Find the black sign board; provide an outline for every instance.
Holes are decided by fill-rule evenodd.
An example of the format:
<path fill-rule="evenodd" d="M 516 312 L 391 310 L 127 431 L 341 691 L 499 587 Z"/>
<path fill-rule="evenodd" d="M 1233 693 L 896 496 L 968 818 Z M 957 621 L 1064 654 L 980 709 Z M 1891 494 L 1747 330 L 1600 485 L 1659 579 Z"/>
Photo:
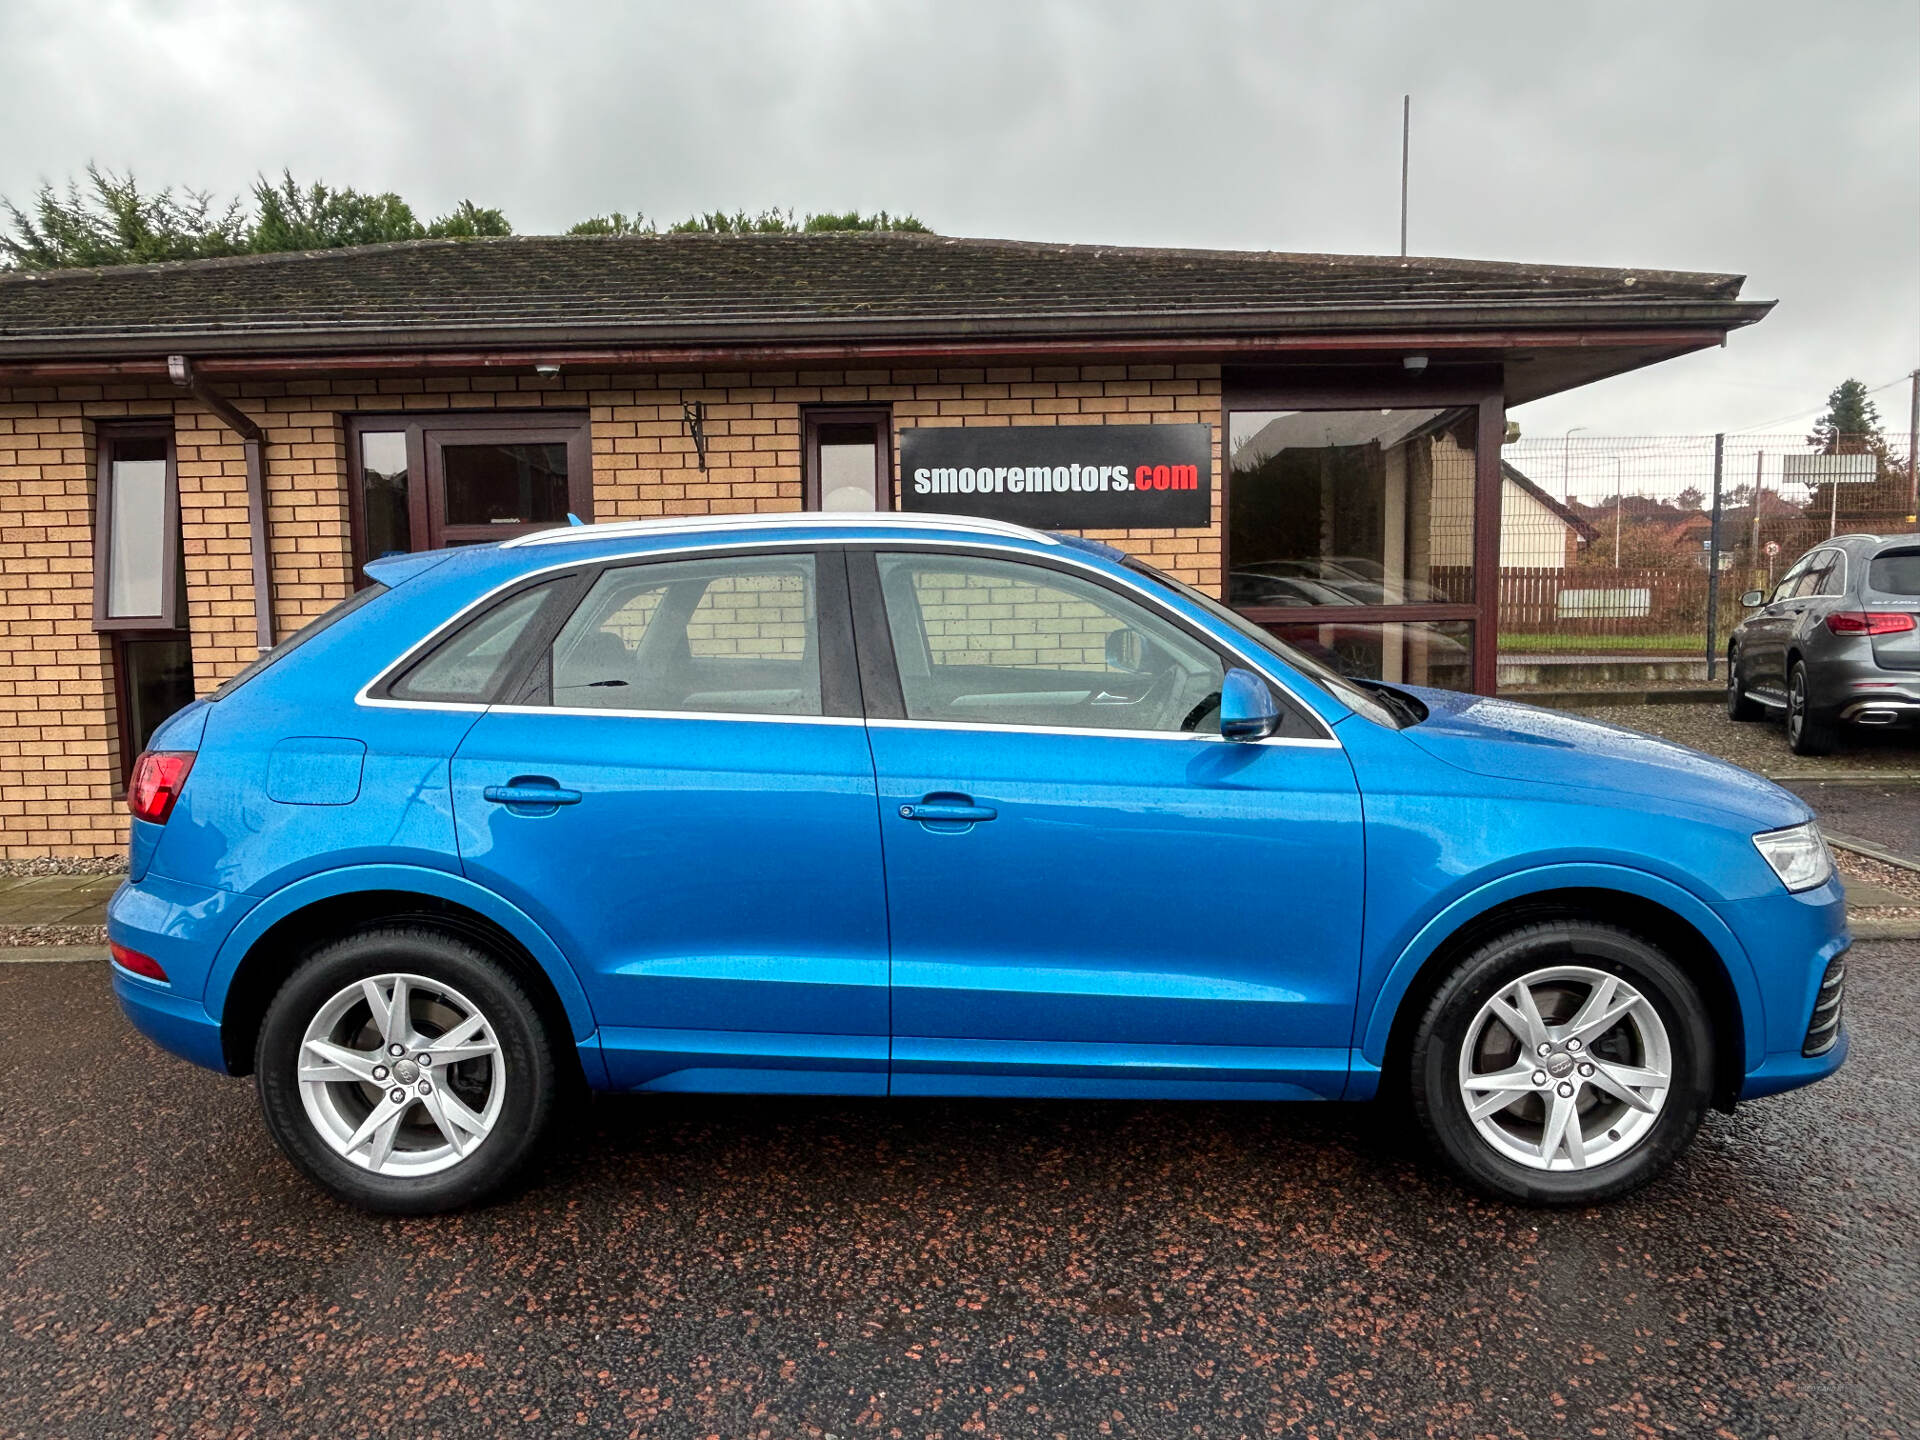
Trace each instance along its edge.
<path fill-rule="evenodd" d="M 1207 425 L 1118 425 L 984 428 L 905 428 L 900 431 L 901 509 L 908 511 L 935 512 L 994 518 L 1039 527 L 1075 529 L 1202 528 L 1211 525 L 1211 427 Z"/>

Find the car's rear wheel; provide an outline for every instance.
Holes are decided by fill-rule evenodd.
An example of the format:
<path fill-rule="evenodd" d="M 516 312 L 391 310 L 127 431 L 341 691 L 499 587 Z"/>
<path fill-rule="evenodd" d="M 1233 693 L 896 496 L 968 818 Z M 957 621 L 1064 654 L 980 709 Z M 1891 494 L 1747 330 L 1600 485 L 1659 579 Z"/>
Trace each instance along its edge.
<path fill-rule="evenodd" d="M 1713 1071 L 1712 1026 L 1702 1000 L 1686 974 L 1656 948 L 1631 932 L 1582 920 L 1531 924 L 1485 943 L 1462 960 L 1442 982 L 1418 1023 L 1411 1059 L 1411 1088 L 1416 1113 L 1435 1147 L 1467 1181 L 1500 1198 L 1540 1205 L 1588 1204 L 1625 1194 L 1663 1173 L 1691 1141 L 1709 1104 Z"/>
<path fill-rule="evenodd" d="M 1835 746 L 1836 738 L 1833 722 L 1815 713 L 1811 705 L 1808 672 L 1804 661 L 1795 659 L 1789 672 L 1786 723 L 1787 737 L 1790 749 L 1797 755 L 1818 756 L 1829 754 Z"/>
<path fill-rule="evenodd" d="M 256 1053 L 256 1084 L 268 1127 L 290 1160 L 346 1203 L 386 1213 L 432 1213 L 480 1201 L 506 1185 L 534 1153 L 552 1110 L 558 1080 L 551 1046 L 532 1000 L 508 971 L 474 947 L 432 930 L 396 926 L 355 934 L 318 950 L 299 967 L 268 1006 Z"/>
<path fill-rule="evenodd" d="M 1758 720 L 1763 717 L 1764 707 L 1747 695 L 1738 646 L 1729 648 L 1727 660 L 1726 708 L 1729 719 L 1736 722 L 1749 722 Z"/>

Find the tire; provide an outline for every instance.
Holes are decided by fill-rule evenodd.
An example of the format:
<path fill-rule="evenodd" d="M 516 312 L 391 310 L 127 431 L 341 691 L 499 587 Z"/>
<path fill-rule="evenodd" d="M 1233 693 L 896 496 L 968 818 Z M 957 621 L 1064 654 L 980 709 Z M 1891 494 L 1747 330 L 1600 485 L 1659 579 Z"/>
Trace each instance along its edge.
<path fill-rule="evenodd" d="M 515 977 L 482 951 L 433 929 L 405 926 L 364 931 L 327 944 L 310 955 L 277 992 L 264 1016 L 256 1051 L 256 1086 L 266 1125 L 287 1157 L 310 1178 L 347 1204 L 379 1213 L 424 1215 L 470 1205 L 501 1192 L 531 1160 L 551 1119 L 559 1081 L 550 1038 L 529 995 Z M 407 1044 L 398 1057 L 391 1053 L 395 988 L 401 988 Z"/>
<path fill-rule="evenodd" d="M 1837 738 L 1834 723 L 1829 719 L 1814 712 L 1810 703 L 1809 677 L 1804 661 L 1797 659 L 1792 664 L 1789 675 L 1786 726 L 1789 748 L 1795 755 L 1810 756 L 1828 755 L 1835 747 Z"/>
<path fill-rule="evenodd" d="M 1410 1058 L 1410 1087 L 1415 1114 L 1430 1143 L 1463 1179 L 1495 1198 L 1543 1207 L 1592 1204 L 1625 1195 L 1663 1174 L 1692 1140 L 1711 1100 L 1714 1060 L 1712 1024 L 1698 991 L 1685 974 L 1655 947 L 1627 930 L 1572 920 L 1525 925 L 1480 945 L 1445 977 L 1418 1021 Z M 1529 1023 L 1517 999 L 1523 980 L 1554 1051 L 1527 1053 L 1495 1006 L 1509 1003 L 1523 1029 Z M 1617 1020 L 1577 1038 L 1569 1026 L 1597 996 L 1596 1020 L 1619 1005 L 1629 1007 Z M 1562 1139 L 1548 1148 L 1556 1108 L 1573 1116 Z M 1601 1087 L 1625 1083 L 1643 1110 Z M 1468 1092 L 1489 1109 L 1478 1121 L 1469 1111 Z M 1513 1085 L 1490 1084 L 1489 1077 L 1505 1075 Z M 1665 1069 L 1664 1088 L 1647 1079 Z"/>
<path fill-rule="evenodd" d="M 1740 660 L 1738 646 L 1729 647 L 1727 659 L 1726 711 L 1729 719 L 1735 722 L 1752 722 L 1763 718 L 1764 708 L 1746 694 L 1740 668 Z"/>

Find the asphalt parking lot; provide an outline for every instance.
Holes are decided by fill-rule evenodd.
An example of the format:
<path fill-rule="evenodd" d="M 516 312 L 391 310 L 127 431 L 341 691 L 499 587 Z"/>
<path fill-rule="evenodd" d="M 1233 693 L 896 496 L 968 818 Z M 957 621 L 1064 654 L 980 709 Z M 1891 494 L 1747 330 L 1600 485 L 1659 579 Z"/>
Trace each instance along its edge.
<path fill-rule="evenodd" d="M 1855 950 L 1852 1061 L 1826 1085 L 1713 1118 L 1678 1172 L 1623 1204 L 1570 1214 L 1521 1211 L 1476 1201 L 1434 1170 L 1411 1138 L 1362 1107 L 632 1099 L 594 1102 L 557 1145 L 540 1181 L 517 1198 L 478 1213 L 421 1221 L 374 1219 L 332 1204 L 297 1180 L 256 1121 L 250 1089 L 162 1056 L 122 1023 L 98 963 L 0 965 L 0 1436 L 468 1436 L 516 1427 L 537 1434 L 754 1437 L 891 1436 L 1898 1436 L 1920 1430 L 1920 943 L 1864 943 Z"/>

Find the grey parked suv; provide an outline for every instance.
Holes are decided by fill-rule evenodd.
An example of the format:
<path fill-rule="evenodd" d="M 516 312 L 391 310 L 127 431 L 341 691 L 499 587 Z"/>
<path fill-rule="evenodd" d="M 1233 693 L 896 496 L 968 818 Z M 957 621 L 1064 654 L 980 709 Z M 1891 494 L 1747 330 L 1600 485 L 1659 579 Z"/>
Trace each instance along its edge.
<path fill-rule="evenodd" d="M 1920 535 L 1889 537 L 1857 534 L 1838 536 L 1809 551 L 1792 566 L 1769 597 L 1756 590 L 1742 596 L 1742 604 L 1754 611 L 1731 634 L 1728 654 L 1727 708 L 1730 718 L 1744 721 L 1784 712 L 1789 743 L 1794 753 L 1817 756 L 1834 748 L 1842 724 L 1882 727 L 1920 723 Z"/>

